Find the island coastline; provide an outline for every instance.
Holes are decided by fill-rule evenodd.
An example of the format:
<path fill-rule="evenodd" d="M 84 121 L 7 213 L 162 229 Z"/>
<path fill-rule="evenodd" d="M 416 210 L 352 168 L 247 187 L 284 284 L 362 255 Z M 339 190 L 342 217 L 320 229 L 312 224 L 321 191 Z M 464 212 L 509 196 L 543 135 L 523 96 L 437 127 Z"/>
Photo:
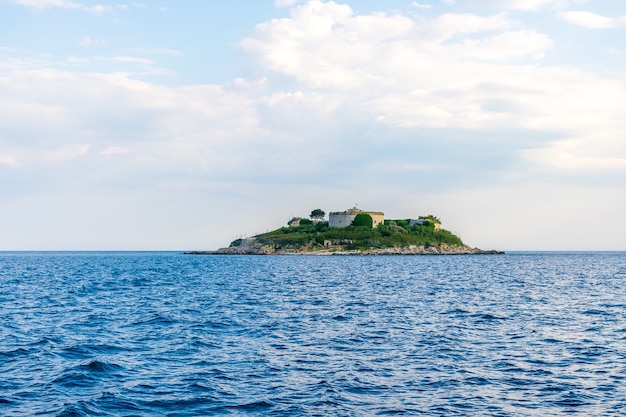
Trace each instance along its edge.
<path fill-rule="evenodd" d="M 441 221 L 434 215 L 421 216 L 415 219 L 384 219 L 384 212 L 364 211 L 355 207 L 341 212 L 330 212 L 328 221 L 324 220 L 325 212 L 318 208 L 311 212 L 310 219 L 295 217 L 288 222 L 288 226 L 251 237 L 236 239 L 229 246 L 213 251 L 195 251 L 183 252 L 188 255 L 267 255 L 366 256 L 395 255 L 501 255 L 503 251 L 473 248 L 466 244 L 456 235 L 447 230 L 441 228 Z"/>

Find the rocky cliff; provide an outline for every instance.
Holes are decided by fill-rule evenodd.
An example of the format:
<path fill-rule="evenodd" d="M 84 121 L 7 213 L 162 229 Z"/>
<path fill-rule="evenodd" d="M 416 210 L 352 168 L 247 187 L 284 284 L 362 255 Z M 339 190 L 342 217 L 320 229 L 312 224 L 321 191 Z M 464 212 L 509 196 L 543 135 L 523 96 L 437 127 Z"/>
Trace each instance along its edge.
<path fill-rule="evenodd" d="M 503 254 L 504 252 L 492 250 L 483 250 L 463 245 L 449 245 L 445 244 L 427 247 L 414 245 L 383 248 L 372 248 L 361 250 L 347 250 L 340 247 L 324 248 L 317 247 L 310 245 L 300 247 L 284 248 L 277 249 L 271 245 L 265 245 L 258 242 L 256 238 L 250 238 L 242 239 L 238 245 L 220 249 L 216 251 L 208 252 L 189 252 L 189 254 L 235 255 L 476 255 Z"/>

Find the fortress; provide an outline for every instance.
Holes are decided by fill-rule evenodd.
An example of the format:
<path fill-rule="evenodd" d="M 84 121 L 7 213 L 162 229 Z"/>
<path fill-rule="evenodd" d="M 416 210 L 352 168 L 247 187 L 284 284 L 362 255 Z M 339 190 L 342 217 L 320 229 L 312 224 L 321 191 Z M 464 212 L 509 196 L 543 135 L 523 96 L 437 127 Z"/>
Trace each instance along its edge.
<path fill-rule="evenodd" d="M 359 215 L 368 215 L 372 220 L 372 228 L 385 224 L 384 212 L 365 211 L 354 207 L 341 212 L 329 212 L 328 226 L 332 228 L 344 228 L 352 225 L 355 218 Z M 428 216 L 421 216 L 416 219 L 411 219 L 389 220 L 390 224 L 395 224 L 398 222 L 404 222 L 406 227 L 417 226 L 432 225 L 437 232 L 441 229 L 441 224 L 438 218 L 429 214 Z M 298 227 L 307 224 L 311 224 L 317 222 L 322 222 L 324 218 L 312 218 L 312 220 L 300 217 L 294 217 L 288 221 L 288 227 Z M 320 210 L 322 214 L 325 213 Z"/>
<path fill-rule="evenodd" d="M 384 212 L 373 212 L 363 211 L 355 207 L 342 212 L 329 212 L 329 227 L 341 228 L 346 227 L 351 225 L 355 217 L 359 214 L 365 214 L 369 215 L 373 219 L 373 223 L 372 227 L 376 228 L 379 224 L 384 223 Z"/>

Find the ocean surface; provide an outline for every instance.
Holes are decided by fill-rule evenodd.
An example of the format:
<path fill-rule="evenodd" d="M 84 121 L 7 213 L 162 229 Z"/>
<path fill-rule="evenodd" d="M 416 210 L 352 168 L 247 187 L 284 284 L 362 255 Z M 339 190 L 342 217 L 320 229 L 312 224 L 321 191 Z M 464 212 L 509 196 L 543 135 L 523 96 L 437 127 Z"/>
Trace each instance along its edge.
<path fill-rule="evenodd" d="M 0 415 L 5 416 L 385 416 L 389 415 L 428 416 L 626 416 L 626 253 L 512 253 L 501 256 L 187 256 L 179 253 L 73 252 L 64 253 L 0 252 Z"/>

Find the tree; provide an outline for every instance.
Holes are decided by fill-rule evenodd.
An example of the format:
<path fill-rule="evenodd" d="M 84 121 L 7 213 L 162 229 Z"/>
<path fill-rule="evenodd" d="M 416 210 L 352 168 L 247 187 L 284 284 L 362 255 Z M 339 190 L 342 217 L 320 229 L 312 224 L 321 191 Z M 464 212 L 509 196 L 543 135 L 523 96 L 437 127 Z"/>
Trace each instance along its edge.
<path fill-rule="evenodd" d="M 372 217 L 368 214 L 364 213 L 360 213 L 358 214 L 357 214 L 352 222 L 352 226 L 362 226 L 372 228 L 373 226 L 373 221 Z"/>
<path fill-rule="evenodd" d="M 423 219 L 431 222 L 432 223 L 436 223 L 441 224 L 441 222 L 438 217 L 435 216 L 431 214 L 424 216 L 419 216 L 420 219 Z"/>
<path fill-rule="evenodd" d="M 313 220 L 315 220 L 320 221 L 324 219 L 326 213 L 322 210 L 320 209 L 314 209 L 311 213 L 309 217 Z"/>

